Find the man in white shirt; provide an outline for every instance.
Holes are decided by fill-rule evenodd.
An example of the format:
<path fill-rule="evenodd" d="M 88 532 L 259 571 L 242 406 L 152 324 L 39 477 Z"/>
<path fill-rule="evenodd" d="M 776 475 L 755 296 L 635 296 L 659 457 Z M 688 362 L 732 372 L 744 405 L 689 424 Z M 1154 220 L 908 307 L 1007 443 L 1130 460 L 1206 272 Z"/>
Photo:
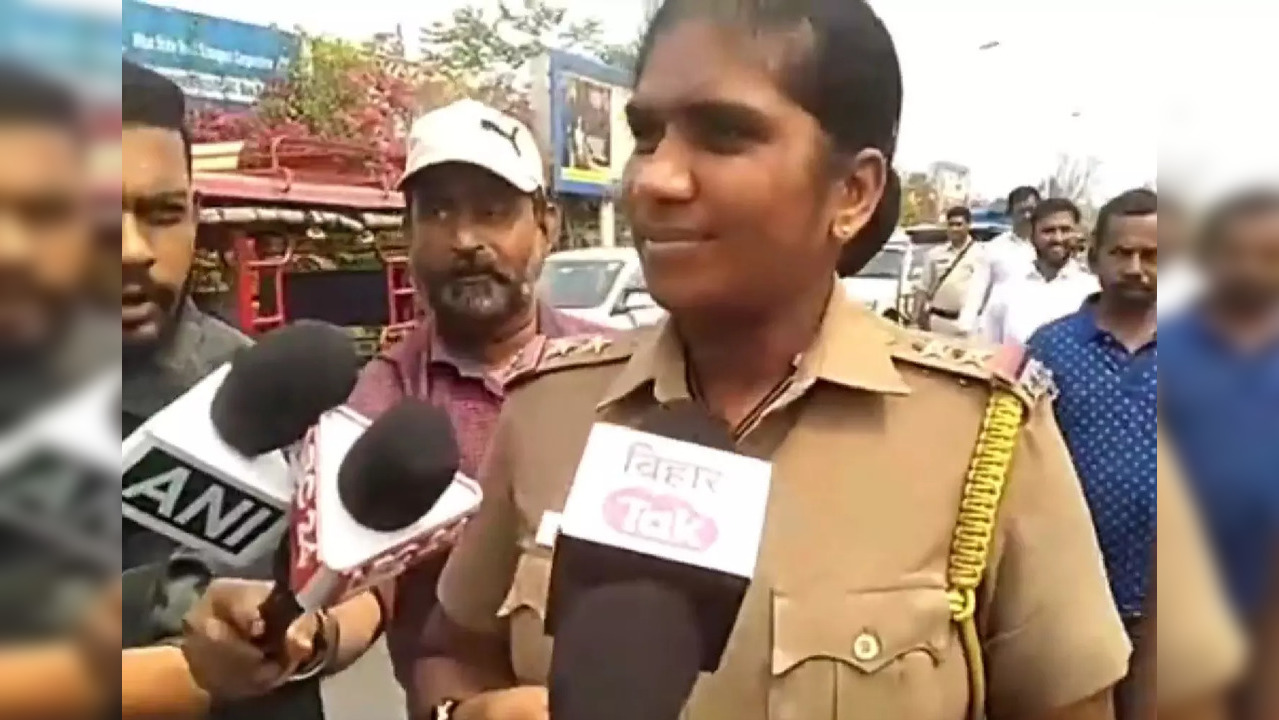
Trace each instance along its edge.
<path fill-rule="evenodd" d="M 1072 261 L 1073 240 L 1081 220 L 1081 213 L 1073 203 L 1063 198 L 1049 198 L 1036 206 L 1033 212 L 1031 232 L 1035 256 L 1029 268 L 1025 268 L 1020 276 L 997 285 L 982 317 L 980 335 L 995 343 L 1011 342 L 1025 343 L 1040 326 L 1078 310 L 1088 297 L 1101 290 L 1097 278 Z"/>
<path fill-rule="evenodd" d="M 982 317 L 997 286 L 1010 280 L 1024 277 L 1034 266 L 1036 255 L 1033 243 L 1031 221 L 1034 210 L 1041 200 L 1040 192 L 1031 186 L 1020 186 L 1011 191 L 1007 199 L 1007 211 L 1012 223 L 1012 230 L 996 237 L 982 246 L 983 262 L 978 265 L 968 286 L 960 317 L 973 319 L 968 329 L 980 329 Z"/>
<path fill-rule="evenodd" d="M 1032 235 L 1033 213 L 1042 200 L 1038 190 L 1029 186 L 1021 186 L 1010 192 L 1007 200 L 1008 214 L 1012 224 L 1012 230 L 992 239 L 988 246 L 988 254 L 991 284 L 995 284 L 1018 277 L 1026 267 L 1033 265 L 1036 255 Z"/>

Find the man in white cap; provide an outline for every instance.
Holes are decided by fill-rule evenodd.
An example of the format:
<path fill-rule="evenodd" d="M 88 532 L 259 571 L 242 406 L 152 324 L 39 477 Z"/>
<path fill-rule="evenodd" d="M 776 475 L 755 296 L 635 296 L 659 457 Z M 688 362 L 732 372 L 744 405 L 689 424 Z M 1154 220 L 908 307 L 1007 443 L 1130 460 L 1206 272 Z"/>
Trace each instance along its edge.
<path fill-rule="evenodd" d="M 538 363 L 548 348 L 547 340 L 581 336 L 576 342 L 601 342 L 598 327 L 556 312 L 536 299 L 535 286 L 544 260 L 558 234 L 558 211 L 548 198 L 542 156 L 530 130 L 519 121 L 481 103 L 465 99 L 421 116 L 411 128 L 405 171 L 400 182 L 407 208 L 405 225 L 414 280 L 427 314 L 404 339 L 378 354 L 365 366 L 348 405 L 373 419 L 407 397 L 426 400 L 446 410 L 457 433 L 463 474 L 476 478 L 503 401 L 506 380 Z M 418 644 L 435 599 L 435 587 L 445 556 L 418 566 L 393 585 L 354 599 L 314 619 L 307 631 L 318 639 L 341 637 L 340 642 L 314 642 L 298 636 L 297 655 L 319 646 L 329 647 L 323 658 L 298 658 L 308 675 L 340 672 L 364 654 L 384 629 L 399 678 L 407 691 L 411 718 L 422 694 L 414 662 L 421 654 Z M 298 673 L 296 667 L 273 668 L 254 648 L 251 641 L 256 610 L 271 588 L 265 583 L 240 580 L 216 580 L 186 621 L 188 655 L 198 682 L 217 697 L 232 698 L 261 695 Z"/>

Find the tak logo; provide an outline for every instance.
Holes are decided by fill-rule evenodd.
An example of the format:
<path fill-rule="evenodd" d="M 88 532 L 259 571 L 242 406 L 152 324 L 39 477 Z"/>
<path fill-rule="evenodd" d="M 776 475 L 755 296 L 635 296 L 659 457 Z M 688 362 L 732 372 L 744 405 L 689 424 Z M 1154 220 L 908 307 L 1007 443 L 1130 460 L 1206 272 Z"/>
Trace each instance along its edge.
<path fill-rule="evenodd" d="M 603 510 L 605 522 L 620 533 L 669 546 L 702 553 L 709 549 L 718 538 L 718 530 L 713 520 L 699 515 L 690 505 L 678 497 L 654 494 L 643 488 L 634 487 L 616 491 L 606 498 Z"/>

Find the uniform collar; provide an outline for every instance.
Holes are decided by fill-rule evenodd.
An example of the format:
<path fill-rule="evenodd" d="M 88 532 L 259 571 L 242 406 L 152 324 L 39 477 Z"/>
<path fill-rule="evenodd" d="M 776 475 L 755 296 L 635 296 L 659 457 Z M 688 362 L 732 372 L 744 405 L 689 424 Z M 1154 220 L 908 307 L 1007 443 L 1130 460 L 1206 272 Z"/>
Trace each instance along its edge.
<path fill-rule="evenodd" d="M 903 395 L 910 393 L 910 388 L 896 368 L 890 347 L 894 337 L 887 323 L 860 304 L 853 301 L 836 282 L 816 339 L 810 349 L 795 359 L 799 382 L 807 385 L 817 380 L 852 389 L 884 394 Z M 661 403 L 690 398 L 686 382 L 686 363 L 682 345 L 669 318 L 640 339 L 630 359 L 610 385 L 598 407 L 602 408 L 615 403 L 646 387 L 650 388 L 654 399 Z"/>
<path fill-rule="evenodd" d="M 482 362 L 463 357 L 450 350 L 438 332 L 435 322 L 428 316 L 420 325 L 424 347 L 424 357 L 427 364 L 440 364 L 452 367 L 462 376 L 482 379 L 488 376 L 489 368 Z M 584 328 L 576 327 L 569 318 L 538 299 L 535 303 L 536 317 L 536 333 L 530 344 L 540 338 L 559 338 L 583 332 Z"/>

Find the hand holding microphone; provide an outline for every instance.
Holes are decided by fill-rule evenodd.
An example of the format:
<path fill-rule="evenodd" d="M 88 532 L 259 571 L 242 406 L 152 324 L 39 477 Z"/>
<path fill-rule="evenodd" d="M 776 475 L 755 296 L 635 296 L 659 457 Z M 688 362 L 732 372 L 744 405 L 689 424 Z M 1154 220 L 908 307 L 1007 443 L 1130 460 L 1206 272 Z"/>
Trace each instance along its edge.
<path fill-rule="evenodd" d="M 364 591 L 381 581 L 392 578 L 434 551 L 431 540 L 438 531 L 452 529 L 460 516 L 456 508 L 439 508 L 448 491 L 456 487 L 457 448 L 447 416 L 430 404 L 406 400 L 366 428 L 346 428 L 359 434 L 346 450 L 340 431 L 350 419 L 340 413 L 323 420 L 304 444 L 303 455 L 319 455 L 303 461 L 290 530 L 277 557 L 274 583 L 228 580 L 215 581 L 186 620 L 186 649 L 197 682 L 221 698 L 259 697 L 294 676 L 300 668 L 318 673 L 331 664 L 339 632 L 336 619 L 316 612 L 356 597 L 374 604 Z M 340 465 L 335 472 L 325 459 L 325 446 L 339 447 Z M 469 514 L 470 500 L 457 505 Z"/>

